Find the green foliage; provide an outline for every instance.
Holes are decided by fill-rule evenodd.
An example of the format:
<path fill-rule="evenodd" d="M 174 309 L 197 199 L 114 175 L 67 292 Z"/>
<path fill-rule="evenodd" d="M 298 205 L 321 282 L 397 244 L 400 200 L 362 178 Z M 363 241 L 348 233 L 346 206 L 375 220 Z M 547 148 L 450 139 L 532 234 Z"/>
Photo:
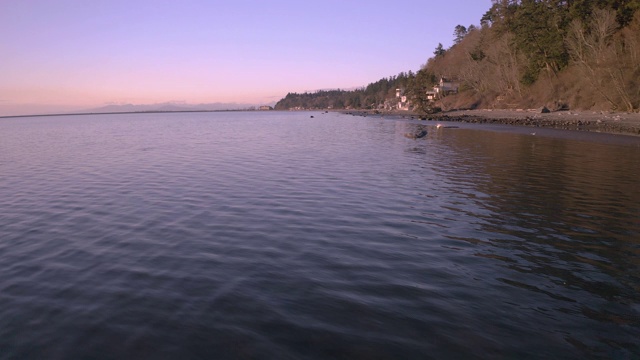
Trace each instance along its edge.
<path fill-rule="evenodd" d="M 461 25 L 457 25 L 454 30 L 454 43 L 456 44 L 460 43 L 467 33 L 467 29 L 465 26 Z"/>
<path fill-rule="evenodd" d="M 416 76 L 411 70 L 408 73 L 402 72 L 395 76 L 381 79 L 362 88 L 350 91 L 340 90 L 322 90 L 311 93 L 289 93 L 275 105 L 275 110 L 304 109 L 376 109 L 387 100 L 396 97 L 395 90 L 399 88 L 407 90 L 411 88 Z"/>
<path fill-rule="evenodd" d="M 416 75 L 414 80 L 410 85 L 407 92 L 408 92 L 414 105 L 414 110 L 418 112 L 429 113 L 433 112 L 433 101 L 427 99 L 427 91 L 431 90 L 438 80 L 435 74 L 434 74 L 424 67 Z"/>
<path fill-rule="evenodd" d="M 493 5 L 483 16 L 481 19 L 481 24 L 485 27 L 491 26 L 493 30 L 499 33 L 507 32 L 511 26 L 514 15 L 518 5 L 518 0 L 492 0 Z"/>
<path fill-rule="evenodd" d="M 481 46 L 477 46 L 470 52 L 469 53 L 470 58 L 475 61 L 479 61 L 483 60 L 486 56 L 486 55 L 482 47 Z"/>
<path fill-rule="evenodd" d="M 555 73 L 567 65 L 568 61 L 568 54 L 565 46 L 564 35 L 567 24 L 567 14 L 565 8 L 552 4 L 558 0 L 523 0 L 516 10 L 510 28 L 514 35 L 514 45 L 527 56 L 529 62 L 522 79 L 524 84 L 533 84 L 542 70 L 547 70 Z"/>

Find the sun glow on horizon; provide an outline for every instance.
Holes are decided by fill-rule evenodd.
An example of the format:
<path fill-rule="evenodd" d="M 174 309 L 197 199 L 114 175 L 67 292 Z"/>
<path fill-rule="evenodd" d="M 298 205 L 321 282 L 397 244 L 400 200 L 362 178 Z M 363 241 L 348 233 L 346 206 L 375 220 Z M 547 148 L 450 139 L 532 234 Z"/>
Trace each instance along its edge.
<path fill-rule="evenodd" d="M 303 7 L 291 0 L 279 0 L 269 3 L 247 0 L 223 4 L 190 0 L 180 3 L 162 3 L 146 0 L 133 3 L 120 0 L 105 2 L 57 1 L 35 0 L 5 4 L 0 15 L 0 50 L 3 54 L 0 64 L 0 116 L 26 112 L 95 107 L 111 103 L 149 104 L 165 102 L 271 104 L 291 92 L 303 92 L 315 89 L 359 87 L 403 71 L 416 71 L 427 59 L 438 42 L 446 43 L 456 23 L 477 23 L 482 13 L 490 7 L 490 0 L 476 1 L 472 7 L 464 0 L 453 0 L 445 4 L 427 4 L 418 0 L 409 0 L 399 8 L 417 10 L 402 13 L 402 27 L 396 19 L 389 16 L 388 3 L 377 0 L 365 2 L 358 0 L 346 3 L 335 0 Z M 454 19 L 436 16 L 453 10 L 459 11 Z"/>

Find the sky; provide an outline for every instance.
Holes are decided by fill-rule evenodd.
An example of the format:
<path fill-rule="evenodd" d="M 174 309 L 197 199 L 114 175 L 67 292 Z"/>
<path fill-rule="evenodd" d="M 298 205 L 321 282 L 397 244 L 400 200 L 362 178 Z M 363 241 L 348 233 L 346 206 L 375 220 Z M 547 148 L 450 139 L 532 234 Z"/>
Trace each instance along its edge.
<path fill-rule="evenodd" d="M 323 89 L 352 89 L 402 72 L 417 71 L 431 57 L 438 43 L 451 47 L 455 25 L 479 25 L 480 17 L 491 7 L 491 0 L 407 0 L 399 2 L 372 0 L 318 0 L 305 1 L 283 0 L 174 0 L 1 0 L 0 5 L 0 115 L 35 114 L 93 108 L 111 104 L 147 104 L 171 102 L 193 104 L 223 102 L 261 105 L 273 103 L 291 92 L 302 92 Z"/>

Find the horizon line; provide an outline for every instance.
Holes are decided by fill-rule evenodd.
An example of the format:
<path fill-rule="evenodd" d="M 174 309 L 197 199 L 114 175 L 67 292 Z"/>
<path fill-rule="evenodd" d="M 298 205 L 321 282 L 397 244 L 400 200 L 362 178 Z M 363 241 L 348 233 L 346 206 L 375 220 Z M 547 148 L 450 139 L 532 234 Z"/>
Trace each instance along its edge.
<path fill-rule="evenodd" d="M 0 115 L 0 119 L 11 118 L 36 117 L 70 116 L 91 115 L 106 115 L 129 114 L 158 113 L 182 113 L 205 112 L 222 112 L 245 111 L 273 111 L 271 110 L 247 109 L 219 109 L 217 110 L 152 110 L 130 111 L 101 112 L 60 113 L 42 114 L 11 115 Z"/>

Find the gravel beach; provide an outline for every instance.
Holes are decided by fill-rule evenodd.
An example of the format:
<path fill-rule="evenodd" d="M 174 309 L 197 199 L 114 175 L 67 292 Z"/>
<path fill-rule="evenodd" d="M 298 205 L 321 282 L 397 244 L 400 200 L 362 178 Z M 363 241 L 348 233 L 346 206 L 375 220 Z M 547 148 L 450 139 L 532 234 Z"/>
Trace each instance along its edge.
<path fill-rule="evenodd" d="M 589 111 L 560 111 L 543 113 L 539 110 L 494 110 L 460 110 L 441 113 L 427 116 L 428 119 L 447 121 L 455 121 L 473 123 L 488 123 L 538 127 L 546 127 L 573 130 L 591 131 L 618 134 L 624 134 L 640 136 L 640 113 L 632 113 Z"/>

